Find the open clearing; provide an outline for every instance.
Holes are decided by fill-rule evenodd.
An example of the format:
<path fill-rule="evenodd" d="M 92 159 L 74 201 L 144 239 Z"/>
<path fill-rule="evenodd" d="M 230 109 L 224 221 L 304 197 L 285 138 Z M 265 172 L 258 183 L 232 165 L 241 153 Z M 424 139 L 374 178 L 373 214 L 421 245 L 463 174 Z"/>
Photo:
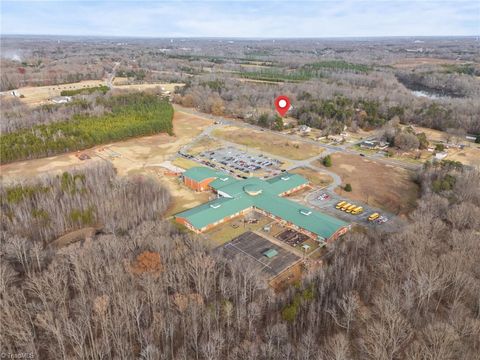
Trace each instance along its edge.
<path fill-rule="evenodd" d="M 227 126 L 220 129 L 215 129 L 212 133 L 212 135 L 226 140 L 235 143 L 256 149 L 268 153 L 295 160 L 304 160 L 321 154 L 323 149 L 313 144 L 305 143 L 298 141 L 292 141 L 287 139 L 282 136 L 265 131 L 265 132 L 231 126 Z"/>
<path fill-rule="evenodd" d="M 402 168 L 395 167 L 370 160 L 359 156 L 336 153 L 332 155 L 332 167 L 328 169 L 334 172 L 341 176 L 343 184 L 351 183 L 353 191 L 349 193 L 337 188 L 336 192 L 345 197 L 354 200 L 359 200 L 371 205 L 391 212 L 397 214 L 405 214 L 414 208 L 416 199 L 418 194 L 418 187 L 411 179 L 411 172 Z M 318 162 L 316 165 L 321 166 Z"/>
<path fill-rule="evenodd" d="M 326 174 L 307 167 L 299 167 L 288 171 L 291 173 L 293 173 L 301 175 L 308 179 L 314 186 L 323 187 L 325 187 L 332 183 L 333 181 L 332 177 Z"/>
<path fill-rule="evenodd" d="M 46 86 L 32 87 L 27 87 L 19 88 L 17 91 L 19 94 L 24 96 L 24 98 L 20 98 L 21 101 L 28 105 L 33 106 L 41 105 L 47 103 L 50 99 L 55 97 L 60 96 L 61 91 L 68 90 L 73 90 L 94 87 L 105 85 L 105 82 L 101 80 L 89 80 L 75 83 L 71 83 L 59 85 Z"/>
<path fill-rule="evenodd" d="M 74 90 L 95 87 L 108 84 L 103 80 L 88 80 L 79 82 L 48 86 L 26 87 L 20 88 L 16 90 L 19 94 L 25 96 L 19 99 L 26 104 L 32 106 L 37 106 L 49 103 L 51 99 L 61 95 L 61 91 L 66 90 Z M 173 92 L 176 86 L 184 86 L 184 84 L 180 83 L 139 84 L 131 85 L 117 85 L 118 82 L 113 84 L 115 89 L 138 90 L 138 91 L 160 87 L 165 91 Z M 6 97 L 13 97 L 8 90 Z"/>
<path fill-rule="evenodd" d="M 476 167 L 480 168 L 480 147 L 475 144 L 470 147 L 466 147 L 463 149 L 449 149 L 448 152 L 447 160 L 452 160 L 461 162 L 462 164 Z"/>
<path fill-rule="evenodd" d="M 134 90 L 141 91 L 160 87 L 163 89 L 161 90 L 173 92 L 177 86 L 180 87 L 184 86 L 186 84 L 180 83 L 167 83 L 145 84 L 140 84 L 120 85 L 116 85 L 115 82 L 113 88 L 115 89 Z"/>
<path fill-rule="evenodd" d="M 199 165 L 198 163 L 192 160 L 184 158 L 178 157 L 171 163 L 174 165 L 182 168 L 186 170 Z"/>
<path fill-rule="evenodd" d="M 205 151 L 213 150 L 221 146 L 218 142 L 213 139 L 206 136 L 203 136 L 199 138 L 188 148 L 187 154 L 188 153 L 192 155 L 197 155 Z"/>
<path fill-rule="evenodd" d="M 448 59 L 434 58 L 430 58 L 422 57 L 424 58 L 417 57 L 419 58 L 405 58 L 392 65 L 397 68 L 409 68 L 416 67 L 424 65 L 430 65 L 451 64 L 455 64 L 459 65 L 464 62 Z"/>

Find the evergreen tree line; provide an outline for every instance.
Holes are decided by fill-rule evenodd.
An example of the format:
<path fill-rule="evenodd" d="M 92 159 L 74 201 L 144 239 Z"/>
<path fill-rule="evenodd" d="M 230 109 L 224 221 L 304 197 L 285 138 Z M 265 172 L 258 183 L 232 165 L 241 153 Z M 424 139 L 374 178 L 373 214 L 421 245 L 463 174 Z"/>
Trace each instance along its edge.
<path fill-rule="evenodd" d="M 73 115 L 70 120 L 43 125 L 38 125 L 6 134 L 1 135 L 1 162 L 5 163 L 15 161 L 50 156 L 66 152 L 81 150 L 100 144 L 115 141 L 123 140 L 131 137 L 149 135 L 161 132 L 172 134 L 173 130 L 172 120 L 173 116 L 173 108 L 167 99 L 161 98 L 156 95 L 147 93 L 129 93 L 106 97 L 97 97 L 97 104 L 110 109 L 112 111 L 96 116 L 92 116 L 83 114 Z"/>

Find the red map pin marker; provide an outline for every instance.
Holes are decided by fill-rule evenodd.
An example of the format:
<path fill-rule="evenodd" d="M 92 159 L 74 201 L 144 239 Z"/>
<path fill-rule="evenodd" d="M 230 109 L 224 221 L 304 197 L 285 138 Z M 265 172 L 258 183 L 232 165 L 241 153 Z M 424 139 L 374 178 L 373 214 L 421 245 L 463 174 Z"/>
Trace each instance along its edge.
<path fill-rule="evenodd" d="M 285 117 L 284 116 L 290 108 L 291 104 L 289 99 L 287 96 L 281 95 L 282 96 L 278 96 L 275 100 L 275 106 L 278 113 L 283 117 Z"/>

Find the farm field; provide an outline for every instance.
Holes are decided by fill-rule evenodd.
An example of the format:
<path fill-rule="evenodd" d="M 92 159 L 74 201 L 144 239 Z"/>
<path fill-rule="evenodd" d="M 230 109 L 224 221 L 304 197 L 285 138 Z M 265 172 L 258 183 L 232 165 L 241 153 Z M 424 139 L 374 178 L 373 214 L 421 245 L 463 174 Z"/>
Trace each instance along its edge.
<path fill-rule="evenodd" d="M 185 85 L 186 84 L 180 83 L 166 83 L 144 84 L 127 84 L 127 85 L 120 83 L 122 82 L 115 84 L 115 81 L 113 87 L 114 89 L 133 90 L 141 91 L 155 88 L 160 87 L 163 89 L 161 90 L 173 92 L 174 91 L 176 86 L 181 87 Z"/>
<path fill-rule="evenodd" d="M 106 84 L 104 80 L 87 80 L 74 83 L 46 86 L 40 86 L 24 87 L 17 89 L 18 93 L 24 97 L 19 99 L 26 104 L 30 106 L 37 106 L 49 103 L 52 98 L 60 96 L 62 91 L 67 90 L 75 90 L 100 86 Z M 163 90 L 173 92 L 176 86 L 185 86 L 181 83 L 144 84 L 124 85 L 126 78 L 115 78 L 113 85 L 114 89 L 136 90 L 140 91 L 148 89 L 152 89 L 158 87 L 162 87 Z M 10 92 L 6 92 L 6 97 L 13 97 Z"/>
<path fill-rule="evenodd" d="M 24 87 L 17 90 L 19 94 L 24 96 L 24 98 L 20 98 L 22 102 L 28 105 L 32 106 L 36 106 L 48 103 L 51 98 L 55 97 L 60 96 L 61 91 L 68 90 L 74 90 L 95 87 L 106 84 L 103 80 L 88 80 L 74 83 L 70 83 L 58 85 L 45 86 L 33 87 Z"/>
<path fill-rule="evenodd" d="M 332 177 L 326 174 L 307 167 L 299 167 L 288 171 L 291 173 L 298 174 L 303 176 L 309 180 L 314 186 L 325 187 L 332 183 L 333 181 Z"/>
<path fill-rule="evenodd" d="M 233 126 L 229 126 L 221 129 L 215 129 L 212 133 L 212 135 L 223 139 L 232 142 L 249 147 L 275 155 L 294 160 L 304 160 L 321 154 L 323 149 L 313 144 L 304 143 L 299 141 L 294 141 L 286 139 L 285 137 L 268 132 L 263 132 L 250 129 L 246 129 Z"/>
<path fill-rule="evenodd" d="M 449 59 L 434 58 L 420 57 L 414 57 L 412 58 L 406 58 L 396 62 L 396 63 L 392 65 L 396 68 L 411 68 L 420 66 L 425 65 L 434 65 L 447 64 L 451 65 L 456 64 L 461 64 L 462 62 Z"/>
<path fill-rule="evenodd" d="M 406 214 L 414 208 L 419 189 L 417 185 L 411 180 L 411 173 L 403 168 L 395 167 L 370 160 L 359 156 L 336 153 L 332 155 L 332 167 L 328 169 L 334 172 L 341 176 L 343 184 L 350 183 L 352 186 L 352 192 L 345 192 L 343 189 L 337 188 L 336 192 L 345 197 L 354 200 L 359 200 L 371 205 L 388 211 L 397 214 Z M 317 161 L 316 165 L 321 166 Z"/>

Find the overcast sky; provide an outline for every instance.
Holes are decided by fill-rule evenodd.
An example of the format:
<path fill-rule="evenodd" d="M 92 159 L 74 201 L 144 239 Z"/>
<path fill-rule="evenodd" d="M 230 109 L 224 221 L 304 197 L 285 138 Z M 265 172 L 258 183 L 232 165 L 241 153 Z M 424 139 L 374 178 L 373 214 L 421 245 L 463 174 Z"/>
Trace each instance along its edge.
<path fill-rule="evenodd" d="M 431 36 L 454 35 L 480 35 L 480 1 L 407 1 L 401 0 L 379 1 L 234 1 L 36 1 L 1 1 L 1 33 L 8 34 L 94 35 L 148 37 L 301 37 L 382 36 Z"/>

